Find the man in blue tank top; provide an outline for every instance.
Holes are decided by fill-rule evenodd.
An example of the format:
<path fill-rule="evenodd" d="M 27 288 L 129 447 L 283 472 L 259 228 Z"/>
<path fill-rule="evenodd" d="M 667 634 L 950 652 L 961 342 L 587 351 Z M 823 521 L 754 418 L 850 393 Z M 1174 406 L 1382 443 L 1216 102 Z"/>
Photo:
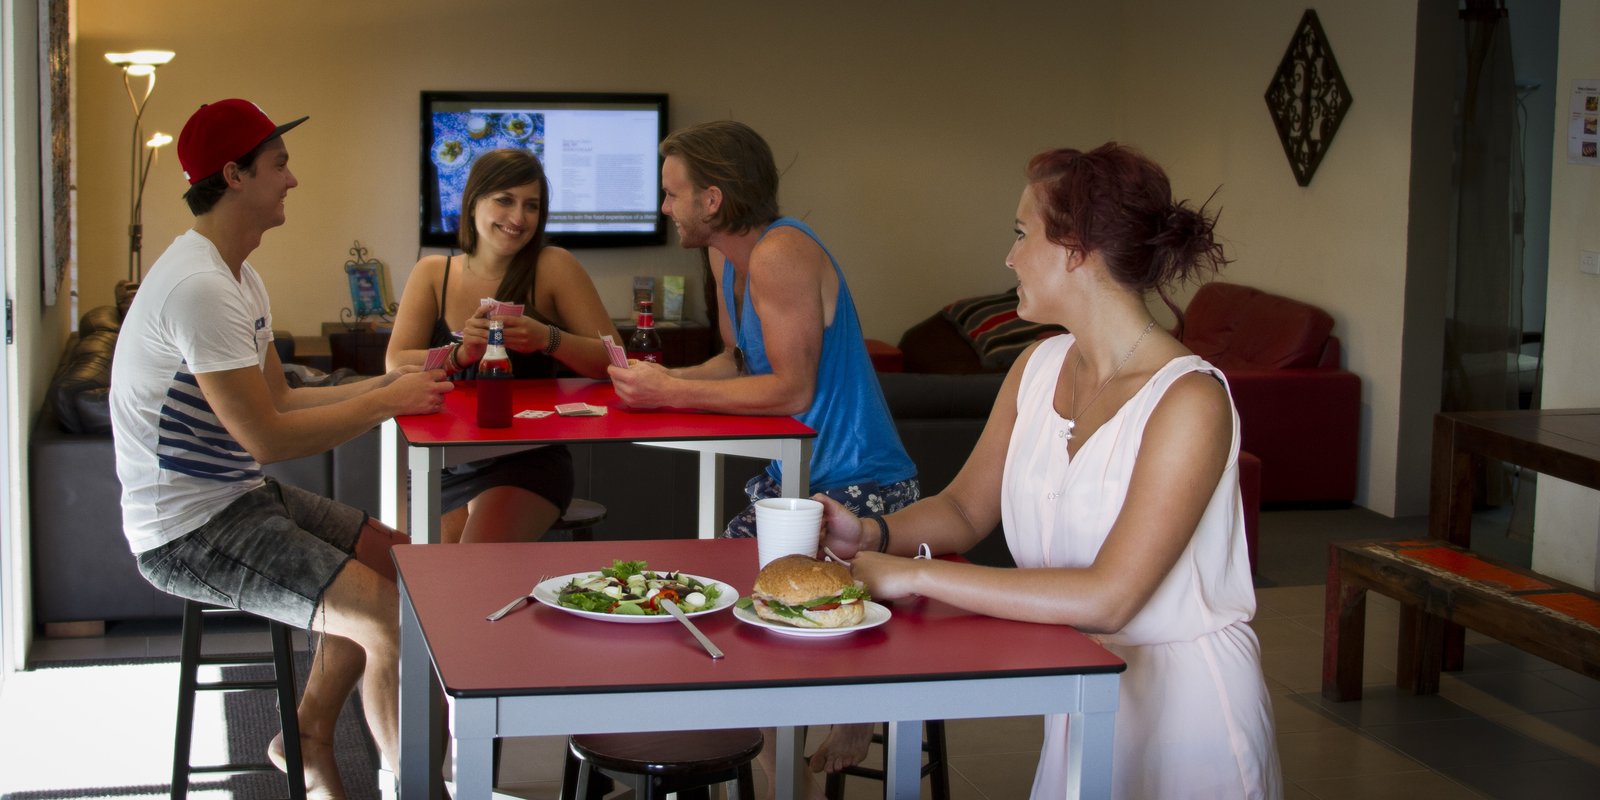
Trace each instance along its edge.
<path fill-rule="evenodd" d="M 632 407 L 686 407 L 726 413 L 793 416 L 818 432 L 810 462 L 811 491 L 832 497 L 858 516 L 877 519 L 919 498 L 915 467 L 902 446 L 865 347 L 859 319 L 841 268 L 810 228 L 798 220 L 778 215 L 778 172 L 770 147 L 757 132 L 739 122 L 721 121 L 693 126 L 673 133 L 662 144 L 663 212 L 675 223 L 683 248 L 707 248 L 717 291 L 723 352 L 698 366 L 670 369 L 643 362 L 609 370 L 618 396 Z M 810 761 L 814 770 L 836 770 L 855 763 L 865 754 L 870 726 L 838 726 Z M 727 524 L 726 537 L 756 536 L 754 501 L 779 495 L 782 465 L 775 461 L 746 485 L 752 504 Z"/>

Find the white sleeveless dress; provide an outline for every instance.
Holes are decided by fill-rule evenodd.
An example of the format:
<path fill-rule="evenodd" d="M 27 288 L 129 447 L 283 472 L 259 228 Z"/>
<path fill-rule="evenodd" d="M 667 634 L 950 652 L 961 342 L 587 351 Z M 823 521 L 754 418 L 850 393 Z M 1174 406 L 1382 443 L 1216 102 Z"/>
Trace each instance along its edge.
<path fill-rule="evenodd" d="M 1260 668 L 1259 641 L 1247 624 L 1256 608 L 1247 555 L 1237 468 L 1239 419 L 1235 411 L 1228 465 L 1188 546 L 1143 609 L 1121 631 L 1095 638 L 1129 664 L 1121 680 L 1114 750 L 1113 797 L 1134 800 L 1166 798 L 1279 798 L 1283 794 L 1270 702 Z M 1063 334 L 1041 343 L 1027 365 L 1019 389 L 1016 425 L 1010 439 L 1002 488 L 1003 524 L 1011 552 L 1019 567 L 1084 567 L 1091 564 L 1121 510 L 1148 418 L 1172 382 L 1190 372 L 1221 373 L 1196 355 L 1170 361 L 1069 459 L 1065 435 L 1068 422 L 1053 410 L 1054 385 L 1075 337 Z M 1047 716 L 1045 739 L 1031 797 L 1037 800 L 1064 797 L 1067 774 L 1066 715 Z"/>

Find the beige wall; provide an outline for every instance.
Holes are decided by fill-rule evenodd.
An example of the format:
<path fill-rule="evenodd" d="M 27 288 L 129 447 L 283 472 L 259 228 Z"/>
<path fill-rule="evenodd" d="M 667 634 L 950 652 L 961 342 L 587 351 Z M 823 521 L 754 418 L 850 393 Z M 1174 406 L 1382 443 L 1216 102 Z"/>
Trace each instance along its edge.
<path fill-rule="evenodd" d="M 415 257 L 417 94 L 420 89 L 662 90 L 672 95 L 674 126 L 728 115 L 750 122 L 769 137 L 785 173 L 783 208 L 814 223 L 846 267 L 870 336 L 890 339 L 953 298 L 997 290 L 1012 281 L 1002 264 L 1023 161 L 1039 148 L 1119 139 L 1142 147 L 1171 169 L 1179 193 L 1202 200 L 1219 185 L 1224 235 L 1237 261 L 1224 277 L 1317 303 L 1334 314 L 1350 367 L 1365 379 L 1361 505 L 1394 514 L 1399 357 L 1404 277 L 1414 7 L 1375 0 L 1346 0 L 1318 10 L 1356 101 L 1310 188 L 1295 185 L 1261 97 L 1305 6 L 1281 0 L 1194 5 L 1164 0 L 1117 5 L 1085 1 L 1012 3 L 1002 9 L 959 1 L 910 4 L 812 3 L 803 13 L 744 2 L 700 2 L 649 15 L 631 2 L 281 2 L 271 14 L 218 31 L 205 1 L 80 0 L 80 201 L 85 305 L 105 302 L 125 263 L 128 109 L 115 70 L 92 57 L 106 50 L 160 46 L 179 52 L 161 74 L 146 126 L 175 132 L 198 103 L 235 94 L 256 100 L 273 116 L 312 115 L 288 140 L 302 186 L 290 195 L 288 228 L 270 233 L 255 258 L 273 294 L 277 328 L 310 334 L 349 302 L 340 267 L 354 238 L 388 264 L 397 293 Z M 693 259 L 671 247 L 581 252 L 613 314 L 624 315 L 631 274 L 696 273 Z M 151 182 L 145 211 L 147 265 L 188 222 L 174 156 L 168 151 Z"/>
<path fill-rule="evenodd" d="M 1126 16 L 1121 55 L 1113 71 L 1120 123 L 1115 134 L 1138 145 L 1169 169 L 1177 194 L 1201 201 L 1220 186 L 1215 202 L 1223 209 L 1220 228 L 1234 260 L 1221 277 L 1310 302 L 1329 310 L 1345 349 L 1345 366 L 1363 377 L 1362 476 L 1357 503 L 1389 515 L 1396 513 L 1400 355 L 1394 344 L 1402 338 L 1407 236 L 1415 6 L 1375 0 L 1350 0 L 1320 5 L 1316 10 L 1354 102 L 1308 187 L 1300 187 L 1294 180 L 1264 101 L 1264 93 L 1306 5 L 1299 2 L 1184 3 L 1146 0 L 1124 5 Z M 1423 514 L 1425 506 L 1400 511 Z M 1135 24 L 1160 18 L 1160 25 Z"/>
<path fill-rule="evenodd" d="M 1562 2 L 1557 76 L 1557 114 L 1551 187 L 1550 263 L 1545 342 L 1544 408 L 1600 407 L 1600 372 L 1596 368 L 1593 334 L 1600 329 L 1600 278 L 1578 272 L 1579 250 L 1600 250 L 1600 168 L 1566 163 L 1568 102 L 1574 81 L 1600 79 L 1600 48 L 1595 45 L 1594 33 L 1600 30 L 1600 3 L 1595 0 L 1566 0 Z M 1600 543 L 1600 493 L 1543 477 L 1539 480 L 1533 565 L 1536 570 L 1584 586 L 1600 587 L 1600 561 L 1595 553 Z"/>
<path fill-rule="evenodd" d="M 44 393 L 66 335 L 69 301 L 64 292 L 55 306 L 44 306 L 41 295 L 40 199 L 39 174 L 38 12 L 34 2 L 7 0 L 0 5 L 3 22 L 4 85 L 0 85 L 0 121 L 0 157 L 4 161 L 3 213 L 6 295 L 14 300 L 15 344 L 6 346 L 4 383 L 7 437 L 5 498 L 0 501 L 6 531 L 0 540 L 5 549 L 0 564 L 7 567 L 6 596 L 0 597 L 0 627 L 10 668 L 20 668 L 31 629 L 30 552 L 27 521 L 30 517 L 27 445 Z"/>
<path fill-rule="evenodd" d="M 285 0 L 254 20 L 242 16 L 219 30 L 215 2 L 190 0 L 80 0 L 81 201 L 85 304 L 105 303 L 125 263 L 130 114 L 117 71 L 97 58 L 105 50 L 162 46 L 179 54 L 161 73 L 145 126 L 175 133 L 199 103 L 235 94 L 254 100 L 276 118 L 310 114 L 312 120 L 286 137 L 301 186 L 289 195 L 289 226 L 270 234 L 254 257 L 273 295 L 276 327 L 309 334 L 350 302 L 341 267 L 355 238 L 388 264 L 396 293 L 416 258 L 418 91 L 428 89 L 665 91 L 671 95 L 673 127 L 730 115 L 766 133 L 785 172 L 783 209 L 814 224 L 845 266 L 871 335 L 890 339 L 955 297 L 998 290 L 1012 280 L 1002 264 L 1025 156 L 1052 143 L 1097 141 L 1110 136 L 1111 81 L 1084 75 L 1109 72 L 1117 22 L 1090 2 L 1036 3 L 1024 18 L 961 1 L 906 5 L 823 2 L 777 10 L 749 2 L 703 2 L 665 8 L 634 2 L 316 2 Z M 626 315 L 632 274 L 697 274 L 699 262 L 674 244 L 659 248 L 580 251 L 614 315 Z M 152 178 L 145 205 L 146 265 L 189 224 L 175 154 L 169 148 Z M 747 32 L 743 38 L 715 41 L 718 29 Z"/>

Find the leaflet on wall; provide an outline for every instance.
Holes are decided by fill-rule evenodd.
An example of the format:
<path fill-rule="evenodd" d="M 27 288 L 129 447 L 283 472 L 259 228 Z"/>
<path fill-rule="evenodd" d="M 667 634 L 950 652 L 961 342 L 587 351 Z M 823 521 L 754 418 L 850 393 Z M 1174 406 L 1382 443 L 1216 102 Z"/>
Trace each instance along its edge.
<path fill-rule="evenodd" d="M 1568 137 L 1569 148 L 1568 157 L 1569 163 L 1595 165 L 1600 167 L 1600 80 L 1576 80 L 1573 85 Z"/>

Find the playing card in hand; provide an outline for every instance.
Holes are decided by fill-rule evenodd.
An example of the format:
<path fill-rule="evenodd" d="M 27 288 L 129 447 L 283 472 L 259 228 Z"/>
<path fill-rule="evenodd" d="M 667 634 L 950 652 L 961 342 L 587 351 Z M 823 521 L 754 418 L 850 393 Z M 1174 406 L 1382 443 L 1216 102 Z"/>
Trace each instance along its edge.
<path fill-rule="evenodd" d="M 423 367 L 424 370 L 442 369 L 447 367 L 448 359 L 452 347 L 450 344 L 432 348 L 427 351 Z"/>
<path fill-rule="evenodd" d="M 490 312 L 490 316 L 519 316 L 523 315 L 524 309 L 524 304 L 499 301 L 494 298 L 482 298 L 479 305 L 493 305 L 494 309 Z"/>
<path fill-rule="evenodd" d="M 627 356 L 623 348 L 617 345 L 609 334 L 605 334 L 600 336 L 602 342 L 608 355 L 611 364 L 621 368 L 629 368 Z"/>

